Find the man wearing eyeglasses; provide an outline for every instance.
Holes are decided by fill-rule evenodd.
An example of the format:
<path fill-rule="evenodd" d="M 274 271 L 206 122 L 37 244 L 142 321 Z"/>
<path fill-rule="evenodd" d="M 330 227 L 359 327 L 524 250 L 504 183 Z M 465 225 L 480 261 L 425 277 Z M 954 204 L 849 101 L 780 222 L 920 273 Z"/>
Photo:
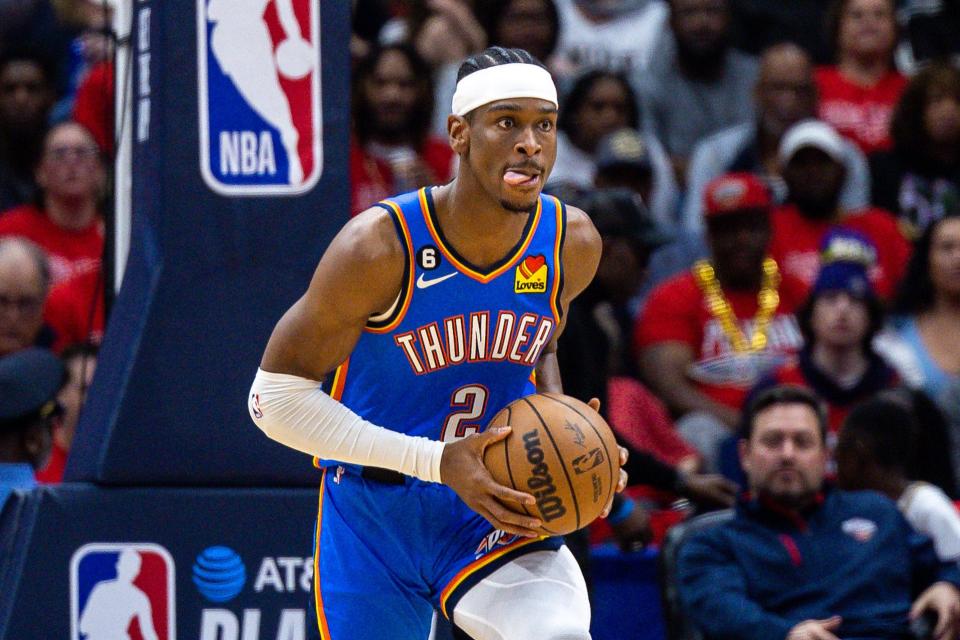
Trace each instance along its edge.
<path fill-rule="evenodd" d="M 45 253 L 32 243 L 21 238 L 0 238 L 0 357 L 33 346 L 50 347 L 55 337 L 44 324 L 43 312 L 49 286 L 49 273 Z"/>
<path fill-rule="evenodd" d="M 35 485 L 34 472 L 45 463 L 50 451 L 52 438 L 52 426 L 60 411 L 56 396 L 65 379 L 64 368 L 59 359 L 46 349 L 30 348 L 0 358 L 0 510 L 13 490 L 30 488 Z"/>
<path fill-rule="evenodd" d="M 0 214 L 0 237 L 18 236 L 27 238 L 42 248 L 48 255 L 52 286 L 100 270 L 104 242 L 103 225 L 99 209 L 99 203 L 105 184 L 105 167 L 93 137 L 85 128 L 74 122 L 66 122 L 56 126 L 47 134 L 41 158 L 35 172 L 40 194 L 37 203 L 24 205 Z"/>

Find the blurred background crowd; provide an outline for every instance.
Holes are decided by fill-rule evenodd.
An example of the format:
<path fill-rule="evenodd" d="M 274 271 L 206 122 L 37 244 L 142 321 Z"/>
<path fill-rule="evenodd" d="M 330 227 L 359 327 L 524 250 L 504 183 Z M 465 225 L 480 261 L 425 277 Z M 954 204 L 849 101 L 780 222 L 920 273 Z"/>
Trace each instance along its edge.
<path fill-rule="evenodd" d="M 767 387 L 786 382 L 810 388 L 828 407 L 827 447 L 835 449 L 850 413 L 865 402 L 890 401 L 910 416 L 905 448 L 897 453 L 907 479 L 937 487 L 947 501 L 960 494 L 960 4 L 940 0 L 353 0 L 350 190 L 351 216 L 390 195 L 452 179 L 457 160 L 446 141 L 446 120 L 460 60 L 489 46 L 525 48 L 553 73 L 561 95 L 557 161 L 545 191 L 587 211 L 603 237 L 604 253 L 596 280 L 570 310 L 559 353 L 566 391 L 583 399 L 601 397 L 606 417 L 633 453 L 630 496 L 592 534 L 595 541 L 612 533 L 627 551 L 660 539 L 667 527 L 697 509 L 729 506 L 745 483 L 736 448 L 746 403 Z M 60 356 L 62 384 L 54 411 L 0 405 L 0 462 L 30 464 L 41 482 L 59 482 L 104 328 L 104 227 L 109 221 L 114 130 L 112 0 L 0 0 L 0 359 L 36 347 Z M 863 474 L 838 478 L 851 487 L 863 485 Z M 16 377 L 19 364 L 0 368 L 3 375 Z"/>
<path fill-rule="evenodd" d="M 596 280 L 570 310 L 559 353 L 565 388 L 572 396 L 602 398 L 606 417 L 644 463 L 635 470 L 635 497 L 653 511 L 640 528 L 652 536 L 678 517 L 668 509 L 687 480 L 696 484 L 693 498 L 706 505 L 732 503 L 733 490 L 718 475 L 745 486 L 735 446 L 745 403 L 764 388 L 786 382 L 810 387 L 829 407 L 831 449 L 850 410 L 882 393 L 895 394 L 919 419 L 910 473 L 956 498 L 960 476 L 960 42 L 960 8 L 949 2 L 850 0 L 776 3 L 747 0 L 357 0 L 352 43 L 353 131 L 350 154 L 352 214 L 389 195 L 451 179 L 456 161 L 446 142 L 446 118 L 460 60 L 489 46 L 526 48 L 551 69 L 561 93 L 557 160 L 545 191 L 587 211 L 603 236 L 604 255 Z"/>

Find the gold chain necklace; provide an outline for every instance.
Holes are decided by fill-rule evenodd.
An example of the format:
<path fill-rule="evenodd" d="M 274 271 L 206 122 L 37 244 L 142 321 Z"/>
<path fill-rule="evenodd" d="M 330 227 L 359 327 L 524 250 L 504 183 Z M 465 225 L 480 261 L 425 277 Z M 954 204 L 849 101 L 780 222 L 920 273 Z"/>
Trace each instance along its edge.
<path fill-rule="evenodd" d="M 725 297 L 712 265 L 706 260 L 697 261 L 691 269 L 699 287 L 704 294 L 709 311 L 719 322 L 724 333 L 728 338 L 735 352 L 755 352 L 763 350 L 767 343 L 766 333 L 778 307 L 780 299 L 778 291 L 781 280 L 779 269 L 775 260 L 768 257 L 762 262 L 763 277 L 758 297 L 758 311 L 755 317 L 753 334 L 748 340 L 739 326 L 731 304 Z"/>

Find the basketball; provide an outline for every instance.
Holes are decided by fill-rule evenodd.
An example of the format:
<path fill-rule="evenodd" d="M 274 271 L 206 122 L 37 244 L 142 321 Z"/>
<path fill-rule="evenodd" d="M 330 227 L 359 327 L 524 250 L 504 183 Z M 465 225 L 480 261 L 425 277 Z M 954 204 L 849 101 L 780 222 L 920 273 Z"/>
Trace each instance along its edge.
<path fill-rule="evenodd" d="M 490 421 L 488 428 L 508 425 L 513 428 L 508 437 L 489 446 L 484 453 L 484 463 L 495 480 L 504 485 L 533 495 L 537 501 L 536 507 L 524 507 L 528 514 L 542 520 L 541 533 L 548 535 L 564 535 L 586 526 L 600 515 L 616 488 L 619 476 L 619 451 L 613 432 L 601 416 L 586 404 L 572 397 L 555 393 L 540 393 L 521 398 L 506 406 Z"/>

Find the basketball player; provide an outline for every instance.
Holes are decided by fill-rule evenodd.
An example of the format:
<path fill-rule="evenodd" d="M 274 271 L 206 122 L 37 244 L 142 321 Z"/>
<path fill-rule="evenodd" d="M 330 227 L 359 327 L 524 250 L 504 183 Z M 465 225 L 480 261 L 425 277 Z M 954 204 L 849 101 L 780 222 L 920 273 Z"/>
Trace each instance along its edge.
<path fill-rule="evenodd" d="M 550 74 L 524 50 L 491 48 L 462 64 L 447 127 L 451 146 L 460 156 L 459 173 L 451 183 L 391 198 L 351 220 L 330 244 L 305 295 L 283 316 L 272 334 L 250 393 L 249 408 L 254 421 L 271 438 L 322 459 L 320 512 L 316 528 L 314 597 L 319 635 L 324 640 L 425 640 L 434 607 L 477 640 L 589 640 L 590 611 L 583 576 L 561 539 L 536 535 L 535 497 L 495 483 L 481 461 L 484 448 L 508 435 L 509 429 L 481 433 L 484 424 L 507 403 L 533 391 L 532 377 L 539 391 L 561 391 L 555 348 L 569 303 L 592 279 L 600 257 L 600 238 L 585 214 L 540 193 L 556 157 L 557 93 Z"/>

